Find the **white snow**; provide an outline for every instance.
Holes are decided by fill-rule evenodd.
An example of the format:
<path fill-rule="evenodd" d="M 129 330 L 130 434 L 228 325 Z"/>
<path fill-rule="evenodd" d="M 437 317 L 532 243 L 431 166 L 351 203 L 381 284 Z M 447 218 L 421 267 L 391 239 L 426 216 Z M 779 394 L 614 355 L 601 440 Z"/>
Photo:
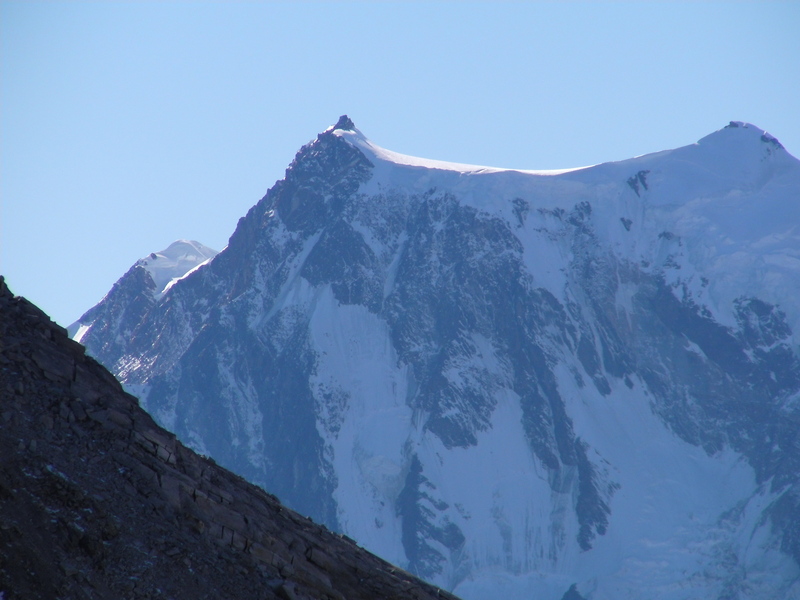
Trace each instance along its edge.
<path fill-rule="evenodd" d="M 504 169 L 492 167 L 464 164 L 416 157 L 398 153 L 379 147 L 364 136 L 358 129 L 350 130 L 337 129 L 332 133 L 347 140 L 352 144 L 362 150 L 368 158 L 374 158 L 399 165 L 429 169 L 453 171 L 459 173 L 481 173 L 511 171 L 511 169 Z M 519 172 L 542 175 L 555 175 L 581 169 L 585 167 L 568 169 L 552 170 L 523 170 Z"/>
<path fill-rule="evenodd" d="M 361 306 L 340 306 L 327 285 L 317 292 L 309 329 L 320 360 L 311 384 L 318 404 L 318 430 L 326 444 L 338 480 L 334 495 L 339 509 L 338 519 L 345 532 L 366 548 L 399 566 L 407 563 L 401 540 L 401 523 L 395 509 L 395 502 L 404 484 L 409 462 L 404 446 L 415 436 L 414 414 L 406 404 L 408 369 L 399 365 L 393 349 L 387 324 Z"/>
<path fill-rule="evenodd" d="M 178 240 L 162 251 L 152 253 L 146 257 L 141 259 L 137 263 L 146 269 L 154 281 L 156 288 L 154 295 L 157 300 L 177 281 L 186 276 L 207 262 L 216 255 L 218 252 L 196 241 Z"/>
<path fill-rule="evenodd" d="M 650 597 L 666 600 L 720 596 L 736 570 L 744 570 L 750 576 L 767 577 L 778 574 L 783 583 L 800 574 L 790 558 L 768 548 L 761 548 L 753 557 L 753 561 L 766 561 L 772 571 L 761 571 L 765 565 L 747 563 L 733 566 L 732 573 L 720 560 L 721 555 L 741 556 L 746 553 L 735 545 L 737 540 L 746 545 L 764 526 L 749 505 L 776 499 L 767 492 L 768 485 L 757 487 L 753 470 L 742 456 L 727 448 L 711 457 L 701 448 L 686 443 L 665 427 L 662 421 L 651 412 L 640 381 L 631 391 L 624 385 L 617 385 L 611 396 L 605 398 L 590 388 L 577 388 L 570 373 L 562 368 L 559 383 L 563 397 L 571 400 L 567 407 L 577 433 L 596 453 L 595 462 L 612 465 L 612 479 L 620 486 L 612 495 L 610 524 L 607 534 L 597 537 L 592 550 L 579 556 L 574 566 L 574 576 L 580 580 L 594 580 L 592 591 L 596 600 Z M 773 588 L 776 598 L 781 588 Z"/>
<path fill-rule="evenodd" d="M 75 333 L 71 336 L 74 341 L 80 343 L 83 337 L 91 327 L 92 324 L 80 324 L 76 323 L 77 329 Z"/>

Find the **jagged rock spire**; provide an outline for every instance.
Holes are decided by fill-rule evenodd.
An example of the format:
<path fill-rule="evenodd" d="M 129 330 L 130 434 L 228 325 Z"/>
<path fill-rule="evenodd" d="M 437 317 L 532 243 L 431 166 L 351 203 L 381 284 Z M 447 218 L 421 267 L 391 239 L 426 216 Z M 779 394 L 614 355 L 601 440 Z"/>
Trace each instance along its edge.
<path fill-rule="evenodd" d="M 346 115 L 342 115 L 339 119 L 333 129 L 350 130 L 354 130 L 355 126 L 352 120 Z"/>

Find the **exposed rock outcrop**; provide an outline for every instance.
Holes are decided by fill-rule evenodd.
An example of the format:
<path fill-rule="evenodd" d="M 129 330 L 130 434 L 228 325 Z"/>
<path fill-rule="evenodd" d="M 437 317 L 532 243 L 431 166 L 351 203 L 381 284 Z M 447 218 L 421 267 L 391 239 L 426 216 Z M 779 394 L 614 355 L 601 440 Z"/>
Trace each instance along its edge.
<path fill-rule="evenodd" d="M 4 600 L 68 598 L 224 598 L 295 599 L 454 598 L 375 557 L 343 537 L 282 506 L 276 498 L 183 446 L 171 433 L 160 428 L 105 368 L 91 358 L 39 309 L 25 299 L 13 296 L 0 276 L 0 564 L 0 595 Z"/>

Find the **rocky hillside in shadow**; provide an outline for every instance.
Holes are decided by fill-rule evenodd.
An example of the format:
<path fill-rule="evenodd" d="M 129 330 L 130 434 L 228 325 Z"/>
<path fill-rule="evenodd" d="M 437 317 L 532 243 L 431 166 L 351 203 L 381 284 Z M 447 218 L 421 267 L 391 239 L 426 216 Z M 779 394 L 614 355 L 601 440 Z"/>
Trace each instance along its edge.
<path fill-rule="evenodd" d="M 39 309 L 23 298 L 14 297 L 0 276 L 0 552 L 0 599 L 224 598 L 353 600 L 383 598 L 412 599 L 455 598 L 375 557 L 348 540 L 282 506 L 278 499 L 183 446 L 171 433 L 158 426 L 107 370 L 91 358 Z"/>

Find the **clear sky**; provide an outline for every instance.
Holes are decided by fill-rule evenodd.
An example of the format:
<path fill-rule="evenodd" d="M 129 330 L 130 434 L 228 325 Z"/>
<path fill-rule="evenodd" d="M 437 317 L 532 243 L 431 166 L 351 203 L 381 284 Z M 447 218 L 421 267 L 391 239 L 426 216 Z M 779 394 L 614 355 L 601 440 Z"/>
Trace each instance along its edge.
<path fill-rule="evenodd" d="M 41 2 L 1 0 L 0 5 L 0 270 L 13 291 L 30 299 L 65 326 L 98 301 L 136 260 L 181 238 L 195 239 L 218 250 L 224 247 L 239 218 L 280 178 L 299 147 L 346 113 L 374 143 L 397 152 L 446 161 L 525 169 L 565 168 L 605 162 L 689 144 L 736 119 L 751 122 L 775 135 L 794 156 L 800 155 L 800 2 L 539 3 L 509 2 Z"/>

